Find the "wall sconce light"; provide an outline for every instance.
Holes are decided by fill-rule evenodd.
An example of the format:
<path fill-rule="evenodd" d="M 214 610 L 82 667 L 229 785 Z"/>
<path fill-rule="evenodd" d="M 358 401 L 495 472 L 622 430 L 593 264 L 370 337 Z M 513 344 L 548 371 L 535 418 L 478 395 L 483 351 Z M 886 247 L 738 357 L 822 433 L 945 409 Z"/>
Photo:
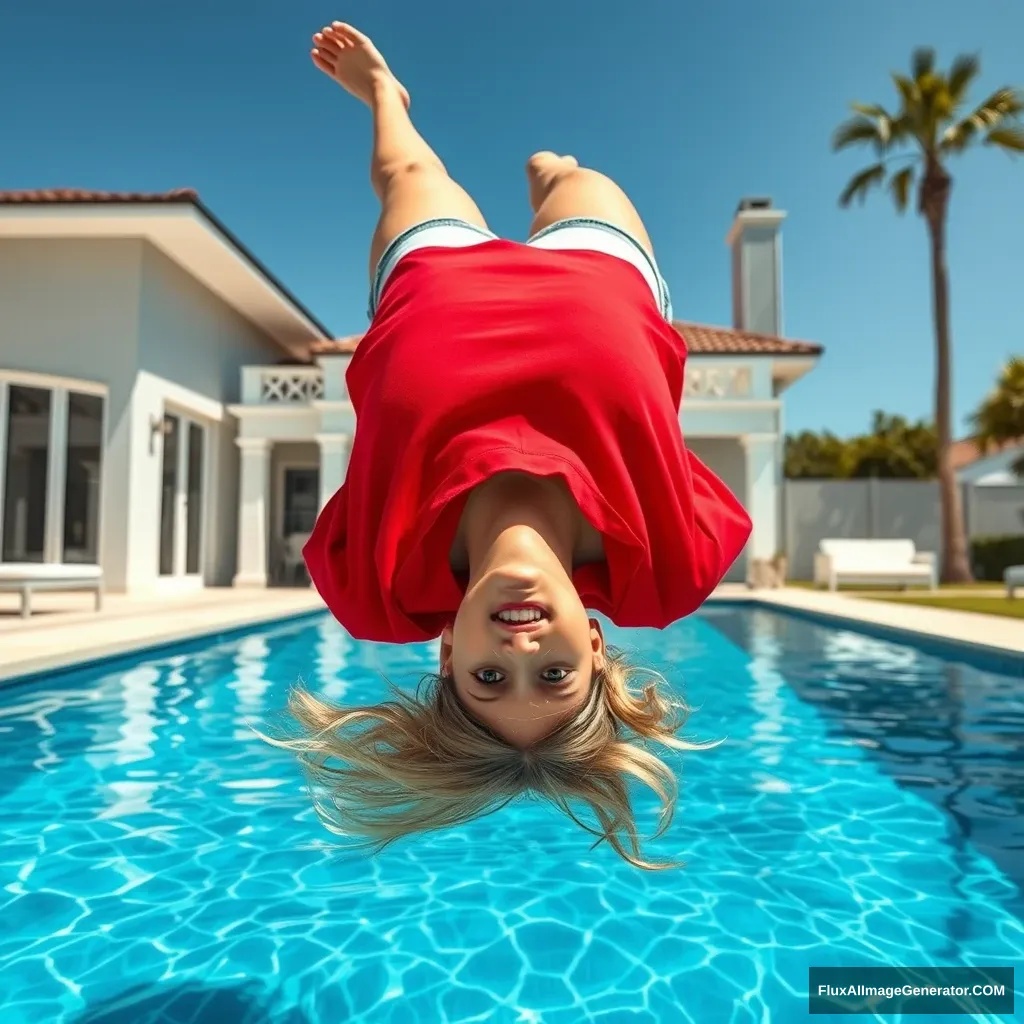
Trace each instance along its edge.
<path fill-rule="evenodd" d="M 150 419 L 150 439 L 149 450 L 151 455 L 155 454 L 155 440 L 158 435 L 165 437 L 172 432 L 172 427 L 166 417 L 156 417 L 151 414 Z"/>

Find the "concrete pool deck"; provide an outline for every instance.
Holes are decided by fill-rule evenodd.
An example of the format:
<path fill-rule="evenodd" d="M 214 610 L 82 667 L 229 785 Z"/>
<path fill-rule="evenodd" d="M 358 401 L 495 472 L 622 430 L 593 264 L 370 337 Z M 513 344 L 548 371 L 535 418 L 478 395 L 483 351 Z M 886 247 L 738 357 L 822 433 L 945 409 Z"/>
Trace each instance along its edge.
<path fill-rule="evenodd" d="M 856 623 L 893 630 L 902 630 L 925 637 L 1012 653 L 1024 654 L 1024 621 L 1007 617 L 887 601 L 876 601 L 851 593 L 836 593 L 792 587 L 777 589 L 750 590 L 741 586 L 723 586 L 714 594 L 717 599 L 753 600 L 760 604 L 837 619 L 856 629 Z"/>
<path fill-rule="evenodd" d="M 248 626 L 257 626 L 287 617 L 317 611 L 325 606 L 312 588 L 279 588 L 261 589 L 211 588 L 173 595 L 136 596 L 106 594 L 102 611 L 95 612 L 91 594 L 43 593 L 34 596 L 32 618 L 21 620 L 17 595 L 0 595 L 0 681 L 61 668 L 69 665 Z"/>
<path fill-rule="evenodd" d="M 324 608 L 317 592 L 308 588 L 252 589 L 213 588 L 187 593 L 146 597 L 108 594 L 102 612 L 93 611 L 91 594 L 40 593 L 34 602 L 36 613 L 28 621 L 19 618 L 17 595 L 0 595 L 0 681 L 62 668 L 74 664 L 245 627 L 261 625 Z M 753 591 L 738 583 L 720 586 L 711 600 L 753 601 L 761 605 L 826 617 L 855 629 L 858 623 L 1005 652 L 1024 654 L 1024 622 L 1010 618 L 865 599 L 847 594 L 792 588 Z"/>

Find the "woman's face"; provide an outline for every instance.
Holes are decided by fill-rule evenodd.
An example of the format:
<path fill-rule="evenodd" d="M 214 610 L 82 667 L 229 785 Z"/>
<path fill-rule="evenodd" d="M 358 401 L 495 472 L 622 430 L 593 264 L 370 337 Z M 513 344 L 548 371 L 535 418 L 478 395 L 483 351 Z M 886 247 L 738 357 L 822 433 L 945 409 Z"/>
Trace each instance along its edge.
<path fill-rule="evenodd" d="M 548 735 L 581 707 L 589 695 L 594 674 L 605 668 L 605 645 L 598 621 L 590 619 L 569 577 L 558 566 L 548 569 L 526 564 L 506 565 L 486 573 L 467 590 L 452 626 L 443 631 L 441 649 L 441 672 L 453 676 L 456 691 L 464 707 L 482 723 L 517 747 L 526 748 Z"/>

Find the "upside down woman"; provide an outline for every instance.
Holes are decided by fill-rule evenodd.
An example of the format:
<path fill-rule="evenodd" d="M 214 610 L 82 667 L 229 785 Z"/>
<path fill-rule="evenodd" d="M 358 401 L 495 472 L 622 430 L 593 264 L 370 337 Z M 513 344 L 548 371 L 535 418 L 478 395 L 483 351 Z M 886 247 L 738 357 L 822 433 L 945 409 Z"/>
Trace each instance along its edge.
<path fill-rule="evenodd" d="M 686 345 L 671 323 L 670 299 L 644 226 L 629 199 L 612 180 L 568 157 L 539 151 L 526 164 L 533 223 L 526 244 L 499 239 L 410 121 L 408 94 L 365 34 L 336 21 L 314 36 L 313 63 L 369 107 L 373 118 L 371 181 L 382 208 L 370 251 L 370 323 L 346 374 L 357 422 L 345 483 L 324 508 L 304 552 L 311 578 L 331 611 L 354 638 L 396 643 L 441 639 L 439 673 L 425 690 L 374 706 L 338 707 L 296 688 L 289 705 L 300 735 L 278 743 L 296 752 L 311 775 L 317 811 L 328 828 L 379 849 L 401 836 L 462 824 L 528 792 L 547 799 L 635 866 L 662 867 L 643 858 L 627 786 L 629 775 L 652 788 L 663 802 L 659 835 L 670 823 L 677 793 L 672 771 L 647 747 L 693 748 L 677 735 L 688 709 L 665 695 L 605 643 L 594 609 L 621 626 L 664 627 L 700 607 L 749 539 L 750 521 L 735 497 L 685 448 L 678 423 Z M 573 805 L 588 806 L 597 824 L 581 822 Z"/>

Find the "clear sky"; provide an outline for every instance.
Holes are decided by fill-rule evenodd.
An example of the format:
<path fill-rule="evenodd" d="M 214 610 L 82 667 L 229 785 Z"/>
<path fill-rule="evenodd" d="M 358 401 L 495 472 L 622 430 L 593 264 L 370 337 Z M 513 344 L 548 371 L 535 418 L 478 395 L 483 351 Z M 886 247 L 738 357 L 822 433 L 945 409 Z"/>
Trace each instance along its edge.
<path fill-rule="evenodd" d="M 377 211 L 367 180 L 369 118 L 365 109 L 311 67 L 308 55 L 312 31 L 338 17 L 370 33 L 412 93 L 416 123 L 501 235 L 523 239 L 529 221 L 522 164 L 536 148 L 569 152 L 617 179 L 632 197 L 649 227 L 680 318 L 728 326 L 731 314 L 729 267 L 724 238 L 740 196 L 765 193 L 790 214 L 784 228 L 785 334 L 822 343 L 827 351 L 817 369 L 787 393 L 787 426 L 850 433 L 866 428 L 873 408 L 915 417 L 931 414 L 933 366 L 926 234 L 919 217 L 897 217 L 887 196 L 878 193 L 865 208 L 841 211 L 835 202 L 846 180 L 870 155 L 832 155 L 828 138 L 852 100 L 892 102 L 889 70 L 906 68 L 915 45 L 934 44 L 944 64 L 960 51 L 980 52 L 984 66 L 976 97 L 1006 83 L 1024 87 L 1024 2 L 1020 0 L 863 0 L 827 3 L 816 0 L 587 0 L 385 0 L 333 4 L 324 0 L 181 0 L 171 5 L 125 0 L 11 0 L 0 5 L 0 188 L 72 187 L 157 191 L 188 185 L 338 336 L 365 329 L 366 251 Z M 980 149 L 956 164 L 950 232 L 956 418 L 960 427 L 1010 354 L 1024 351 L 1024 160 Z"/>

